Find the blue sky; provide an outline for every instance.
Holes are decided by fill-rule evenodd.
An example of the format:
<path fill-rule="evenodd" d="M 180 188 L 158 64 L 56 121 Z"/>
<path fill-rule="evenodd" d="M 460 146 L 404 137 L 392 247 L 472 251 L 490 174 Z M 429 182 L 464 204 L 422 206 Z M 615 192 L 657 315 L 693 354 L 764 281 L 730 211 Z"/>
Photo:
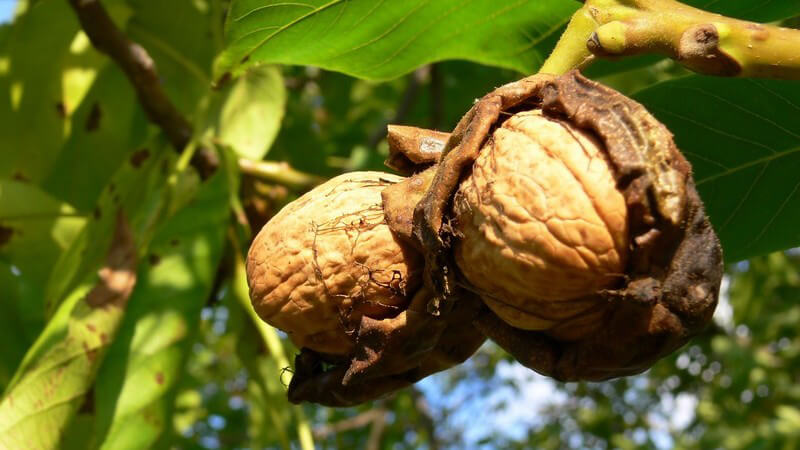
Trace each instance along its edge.
<path fill-rule="evenodd" d="M 16 0 L 0 0 L 0 23 L 5 23 L 10 21 L 12 17 L 16 4 Z"/>

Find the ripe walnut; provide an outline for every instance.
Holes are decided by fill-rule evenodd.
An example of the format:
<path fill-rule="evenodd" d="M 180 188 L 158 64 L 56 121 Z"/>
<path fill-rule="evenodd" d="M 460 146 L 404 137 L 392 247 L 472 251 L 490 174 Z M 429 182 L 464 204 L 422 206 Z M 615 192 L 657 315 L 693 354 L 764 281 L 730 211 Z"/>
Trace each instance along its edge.
<path fill-rule="evenodd" d="M 363 315 L 378 319 L 395 316 L 404 308 L 420 283 L 421 260 L 418 254 L 396 238 L 385 222 L 381 202 L 381 190 L 403 178 L 379 172 L 356 172 L 336 177 L 310 191 L 284 208 L 264 226 L 253 242 L 247 258 L 247 271 L 251 297 L 255 310 L 264 321 L 286 332 L 296 345 L 327 354 L 346 355 L 352 352 L 356 330 Z"/>
<path fill-rule="evenodd" d="M 397 144 L 389 162 L 416 163 L 416 172 L 407 182 L 384 191 L 387 219 L 394 230 L 414 242 L 425 256 L 424 281 L 434 295 L 427 308 L 431 315 L 446 317 L 452 307 L 477 292 L 490 309 L 475 318 L 474 326 L 529 368 L 561 380 L 601 380 L 641 372 L 700 332 L 710 320 L 716 304 L 722 273 L 722 252 L 693 183 L 690 165 L 676 147 L 670 132 L 638 103 L 575 72 L 556 77 L 541 73 L 501 87 L 484 96 L 467 112 L 448 138 L 438 159 L 417 163 L 422 152 L 413 147 L 438 138 L 435 132 L 401 130 L 408 139 L 389 139 Z M 386 202 L 388 190 L 420 192 L 412 214 L 404 211 L 399 201 Z M 554 135 L 539 128 L 561 127 L 563 140 L 540 145 Z M 588 176 L 604 159 L 611 175 Z M 618 207 L 620 194 L 624 200 L 625 212 Z M 582 155 L 572 150 L 577 139 Z M 584 266 L 586 273 L 575 273 L 574 268 Z M 594 136 L 598 145 L 588 145 Z M 585 157 L 585 164 L 574 163 Z"/>
<path fill-rule="evenodd" d="M 477 289 L 485 303 L 501 318 L 514 327 L 527 330 L 547 330 L 562 321 L 590 312 L 595 318 L 599 317 L 598 302 L 590 296 L 619 282 L 624 273 L 628 250 L 627 207 L 622 193 L 617 190 L 613 172 L 602 144 L 596 138 L 564 121 L 544 117 L 539 110 L 516 113 L 496 129 L 473 165 L 472 172 L 461 184 L 454 201 L 457 226 L 460 236 L 455 245 L 455 260 L 464 277 Z M 591 330 L 585 326 L 580 331 L 583 335 Z"/>

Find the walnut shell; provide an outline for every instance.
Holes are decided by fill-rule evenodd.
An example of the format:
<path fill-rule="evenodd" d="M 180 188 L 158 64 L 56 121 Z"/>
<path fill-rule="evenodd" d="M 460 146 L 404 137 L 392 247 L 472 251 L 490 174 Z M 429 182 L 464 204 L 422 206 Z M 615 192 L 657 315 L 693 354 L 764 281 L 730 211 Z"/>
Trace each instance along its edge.
<path fill-rule="evenodd" d="M 617 188 L 613 171 L 601 143 L 591 135 L 566 122 L 542 116 L 539 111 L 525 111 L 514 115 L 497 128 L 482 150 L 470 174 L 461 184 L 454 203 L 458 229 L 462 237 L 456 244 L 456 261 L 465 278 L 479 291 L 484 301 L 497 315 L 516 328 L 531 330 L 546 330 L 571 317 L 583 329 L 601 314 L 586 314 L 589 309 L 597 306 L 598 296 L 591 295 L 618 282 L 625 272 L 629 241 L 626 200 Z M 573 318 L 582 313 L 586 315 L 577 321 Z"/>
<path fill-rule="evenodd" d="M 252 243 L 247 259 L 247 275 L 252 303 L 259 316 L 268 323 L 286 332 L 296 345 L 327 354 L 346 355 L 353 350 L 354 333 L 363 314 L 378 319 L 394 316 L 404 309 L 419 284 L 423 265 L 420 255 L 398 240 L 385 222 L 380 192 L 387 186 L 402 180 L 401 177 L 379 172 L 355 172 L 333 178 L 286 206 L 265 225 Z"/>

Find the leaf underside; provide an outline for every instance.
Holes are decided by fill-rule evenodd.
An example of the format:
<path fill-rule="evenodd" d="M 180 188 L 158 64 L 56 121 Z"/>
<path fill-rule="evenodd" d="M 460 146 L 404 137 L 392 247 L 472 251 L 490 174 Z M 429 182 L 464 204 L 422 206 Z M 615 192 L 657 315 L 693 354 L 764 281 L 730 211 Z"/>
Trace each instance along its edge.
<path fill-rule="evenodd" d="M 673 132 L 677 145 L 692 163 L 696 182 L 712 222 L 723 244 L 726 260 L 730 262 L 800 245 L 800 165 L 800 86 L 796 82 L 746 79 L 724 79 L 694 75 L 659 84 L 640 92 L 634 96 Z"/>
<path fill-rule="evenodd" d="M 578 3 L 553 0 L 496 2 L 491 0 L 414 0 L 410 1 L 364 0 L 312 0 L 304 2 L 284 2 L 276 0 L 241 0 L 232 2 L 226 25 L 226 48 L 215 63 L 215 80 L 230 71 L 237 71 L 245 63 L 275 63 L 313 65 L 367 79 L 380 80 L 394 78 L 424 64 L 445 59 L 463 59 L 530 73 L 538 67 L 555 42 L 572 13 L 577 9 Z"/>

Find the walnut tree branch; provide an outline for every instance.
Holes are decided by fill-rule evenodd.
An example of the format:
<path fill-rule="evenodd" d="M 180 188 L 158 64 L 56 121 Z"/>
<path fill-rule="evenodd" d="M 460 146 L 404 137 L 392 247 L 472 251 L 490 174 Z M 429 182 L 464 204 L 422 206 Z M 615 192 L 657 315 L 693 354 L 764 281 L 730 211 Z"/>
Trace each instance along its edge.
<path fill-rule="evenodd" d="M 80 22 L 83 29 L 95 48 L 109 56 L 123 71 L 135 89 L 138 98 L 150 121 L 160 127 L 167 136 L 172 146 L 179 152 L 185 148 L 192 136 L 192 125 L 182 115 L 169 99 L 161 85 L 153 60 L 142 46 L 130 40 L 115 24 L 99 0 L 69 0 Z M 216 170 L 219 163 L 215 154 L 209 150 L 199 149 L 194 155 L 191 162 L 204 179 Z"/>
<path fill-rule="evenodd" d="M 540 70 L 544 73 L 560 74 L 589 63 L 596 57 L 617 57 L 648 53 L 663 54 L 694 71 L 710 75 L 800 79 L 800 30 L 791 29 L 730 18 L 691 7 L 674 0 L 586 0 L 585 5 L 575 13 L 567 29 L 551 55 Z"/>
<path fill-rule="evenodd" d="M 333 424 L 327 424 L 314 429 L 313 434 L 316 439 L 324 439 L 329 436 L 355 429 L 361 428 L 374 423 L 386 414 L 386 410 L 382 408 L 371 409 L 349 418 L 340 421 Z"/>
<path fill-rule="evenodd" d="M 381 408 L 382 414 L 378 415 L 373 422 L 372 425 L 365 448 L 367 450 L 379 450 L 381 446 L 382 437 L 387 424 L 388 411 Z"/>

